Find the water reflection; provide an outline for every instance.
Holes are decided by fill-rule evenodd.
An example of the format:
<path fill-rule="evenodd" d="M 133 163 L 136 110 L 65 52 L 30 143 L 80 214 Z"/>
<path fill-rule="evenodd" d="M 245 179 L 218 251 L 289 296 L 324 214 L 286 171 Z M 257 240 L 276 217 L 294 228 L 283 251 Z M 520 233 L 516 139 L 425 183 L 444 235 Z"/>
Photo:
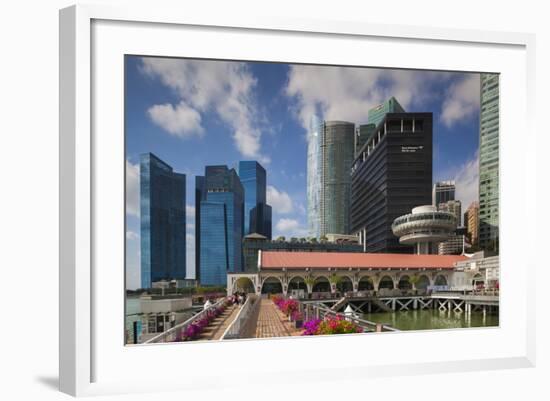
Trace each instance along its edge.
<path fill-rule="evenodd" d="M 374 313 L 367 313 L 360 316 L 364 319 L 379 323 L 386 323 L 400 330 L 448 329 L 457 328 L 484 327 L 493 327 L 499 325 L 499 318 L 498 314 L 494 314 L 478 312 L 473 312 L 469 315 L 463 312 L 445 311 L 427 309 L 425 310 L 417 310 L 390 312 Z"/>

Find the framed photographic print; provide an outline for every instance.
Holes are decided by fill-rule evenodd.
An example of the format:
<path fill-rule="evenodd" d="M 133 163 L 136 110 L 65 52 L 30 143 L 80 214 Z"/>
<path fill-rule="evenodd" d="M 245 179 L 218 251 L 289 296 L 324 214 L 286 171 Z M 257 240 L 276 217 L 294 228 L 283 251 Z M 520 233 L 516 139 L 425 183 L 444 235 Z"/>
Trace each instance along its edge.
<path fill-rule="evenodd" d="M 209 16 L 76 5 L 60 12 L 61 173 L 60 352 L 60 390 L 75 395 L 199 388 L 207 381 L 217 389 L 233 385 L 230 378 L 210 366 L 212 360 L 238 360 L 244 355 L 255 355 L 255 363 L 238 367 L 251 381 L 290 380 L 300 371 L 300 381 L 343 375 L 369 376 L 530 366 L 534 363 L 534 318 L 528 306 L 533 284 L 528 279 L 533 263 L 529 240 L 517 229 L 535 218 L 526 189 L 533 184 L 531 150 L 517 145 L 518 131 L 525 142 L 532 137 L 533 37 L 529 35 L 345 23 L 252 18 L 216 20 Z"/>

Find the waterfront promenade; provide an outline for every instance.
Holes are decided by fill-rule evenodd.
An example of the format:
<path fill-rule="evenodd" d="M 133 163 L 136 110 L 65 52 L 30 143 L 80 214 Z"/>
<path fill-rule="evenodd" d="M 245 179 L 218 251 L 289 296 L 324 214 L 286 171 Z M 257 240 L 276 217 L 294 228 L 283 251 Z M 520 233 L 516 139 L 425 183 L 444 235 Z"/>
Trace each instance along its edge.
<path fill-rule="evenodd" d="M 264 338 L 279 337 L 296 336 L 301 335 L 302 329 L 296 329 L 280 311 L 276 307 L 270 299 L 260 299 L 260 309 L 256 325 L 255 338 Z"/>
<path fill-rule="evenodd" d="M 407 329 L 440 327 L 444 328 L 490 326 L 498 325 L 498 315 L 499 299 L 498 292 L 462 294 L 457 292 L 437 292 L 430 294 L 419 295 L 412 291 L 406 292 L 401 292 L 389 295 L 375 295 L 370 292 L 349 294 L 345 296 L 319 299 L 302 299 L 297 302 L 301 305 L 299 310 L 304 320 L 324 319 L 328 316 L 345 316 L 347 320 L 362 328 L 363 332 L 397 331 L 401 330 L 395 323 L 399 318 L 403 321 L 399 324 Z M 250 294 L 243 305 L 232 304 L 225 298 L 221 298 L 207 309 L 203 309 L 190 319 L 146 342 L 147 343 L 180 341 L 178 337 L 202 341 L 301 336 L 304 330 L 296 327 L 273 301 L 273 299 Z M 440 322 L 442 312 L 449 313 L 454 312 L 455 326 L 446 322 Z M 183 333 L 193 332 L 189 328 L 199 327 L 200 332 L 195 335 Z M 410 323 L 412 318 L 419 320 L 418 326 Z M 486 316 L 497 312 L 497 320 Z M 216 309 L 220 312 L 213 317 L 210 311 Z M 206 315 L 210 316 L 205 327 L 200 324 L 206 320 Z M 403 311 L 405 315 L 395 315 Z M 478 316 L 471 316 L 479 311 Z"/>

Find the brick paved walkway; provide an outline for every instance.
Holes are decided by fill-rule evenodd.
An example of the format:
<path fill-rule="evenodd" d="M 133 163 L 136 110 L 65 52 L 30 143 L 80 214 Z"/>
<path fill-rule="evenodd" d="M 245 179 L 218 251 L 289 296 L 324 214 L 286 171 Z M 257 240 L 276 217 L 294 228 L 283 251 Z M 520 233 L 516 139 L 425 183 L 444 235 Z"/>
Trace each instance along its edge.
<path fill-rule="evenodd" d="M 287 318 L 278 310 L 271 300 L 267 299 L 261 299 L 260 309 L 256 327 L 256 338 L 284 337 L 289 336 L 296 336 L 301 335 L 302 331 L 301 329 L 296 329 L 293 323 L 289 322 Z"/>

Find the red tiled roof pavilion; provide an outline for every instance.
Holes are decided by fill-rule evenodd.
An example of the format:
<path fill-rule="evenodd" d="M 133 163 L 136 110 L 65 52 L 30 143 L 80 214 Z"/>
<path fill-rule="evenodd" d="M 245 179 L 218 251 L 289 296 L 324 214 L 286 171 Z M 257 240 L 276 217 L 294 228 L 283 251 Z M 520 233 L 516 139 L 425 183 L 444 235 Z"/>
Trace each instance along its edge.
<path fill-rule="evenodd" d="M 453 269 L 455 262 L 467 260 L 468 257 L 461 255 L 426 255 L 404 254 L 360 253 L 322 252 L 291 252 L 261 251 L 261 270 L 298 269 L 326 269 L 330 268 L 337 269 L 447 269 Z"/>

